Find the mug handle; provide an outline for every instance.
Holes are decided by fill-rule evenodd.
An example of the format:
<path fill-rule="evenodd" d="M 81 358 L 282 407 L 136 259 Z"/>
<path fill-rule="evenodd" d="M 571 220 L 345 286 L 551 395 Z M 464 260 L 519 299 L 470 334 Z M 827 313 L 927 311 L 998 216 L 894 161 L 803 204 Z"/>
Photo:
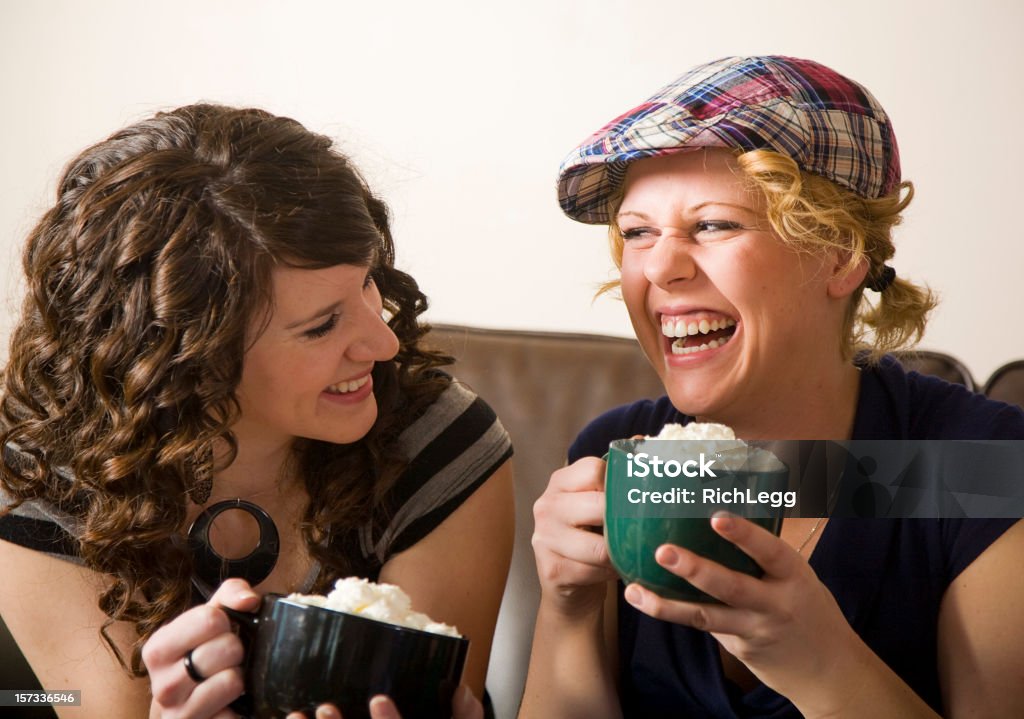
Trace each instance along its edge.
<path fill-rule="evenodd" d="M 248 644 L 256 635 L 260 621 L 260 613 L 245 612 L 222 606 L 218 606 L 219 609 L 227 614 L 233 625 L 238 627 L 239 631 L 239 635 L 242 640 L 244 648 L 248 649 Z"/>
<path fill-rule="evenodd" d="M 222 606 L 217 607 L 227 614 L 233 625 L 238 628 L 238 635 L 244 650 L 244 657 L 242 666 L 243 676 L 247 681 L 249 666 L 251 659 L 251 648 L 257 636 L 264 608 L 268 602 L 274 602 L 283 595 L 275 594 L 266 594 L 263 598 L 260 606 L 255 613 L 245 612 Z M 229 708 L 243 718 L 252 716 L 254 709 L 247 685 L 245 692 L 229 705 Z"/>

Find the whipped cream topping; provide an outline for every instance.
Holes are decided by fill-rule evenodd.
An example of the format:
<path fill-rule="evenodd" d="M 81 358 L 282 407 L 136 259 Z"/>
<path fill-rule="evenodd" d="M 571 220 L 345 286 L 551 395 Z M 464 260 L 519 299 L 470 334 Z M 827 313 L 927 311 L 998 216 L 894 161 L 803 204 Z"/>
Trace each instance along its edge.
<path fill-rule="evenodd" d="M 402 589 L 395 585 L 374 583 L 364 579 L 350 577 L 337 580 L 334 588 L 327 596 L 292 593 L 287 599 L 340 612 L 358 615 L 396 625 L 454 637 L 461 636 L 455 627 L 434 621 L 425 614 L 413 611 L 410 598 Z"/>
<path fill-rule="evenodd" d="M 785 466 L 772 452 L 758 447 L 752 447 L 742 440 L 736 438 L 734 431 L 728 426 L 716 423 L 692 422 L 686 425 L 675 423 L 666 424 L 657 436 L 647 436 L 645 439 L 688 440 L 687 450 L 688 454 L 696 454 L 717 455 L 719 463 L 717 466 L 725 470 L 742 470 L 762 472 L 783 470 Z"/>
<path fill-rule="evenodd" d="M 649 437 L 647 439 L 693 440 L 736 440 L 733 429 L 723 424 L 692 422 L 686 425 L 675 423 L 666 424 L 657 436 Z M 740 441 L 741 445 L 745 446 L 744 442 Z"/>

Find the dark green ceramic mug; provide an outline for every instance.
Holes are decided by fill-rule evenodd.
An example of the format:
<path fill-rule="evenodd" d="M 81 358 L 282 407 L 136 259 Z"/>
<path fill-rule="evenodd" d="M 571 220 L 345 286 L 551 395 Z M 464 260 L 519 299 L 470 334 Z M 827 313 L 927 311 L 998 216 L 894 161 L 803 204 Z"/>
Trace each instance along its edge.
<path fill-rule="evenodd" d="M 778 536 L 786 509 L 796 505 L 796 492 L 789 489 L 788 466 L 768 451 L 735 441 L 631 439 L 613 442 L 606 457 L 606 492 L 605 534 L 612 563 L 625 583 L 636 582 L 666 598 L 700 602 L 718 601 L 660 566 L 653 557 L 657 548 L 666 543 L 678 545 L 730 568 L 759 578 L 764 572 L 755 561 L 712 529 L 709 517 L 721 509 L 746 518 Z"/>

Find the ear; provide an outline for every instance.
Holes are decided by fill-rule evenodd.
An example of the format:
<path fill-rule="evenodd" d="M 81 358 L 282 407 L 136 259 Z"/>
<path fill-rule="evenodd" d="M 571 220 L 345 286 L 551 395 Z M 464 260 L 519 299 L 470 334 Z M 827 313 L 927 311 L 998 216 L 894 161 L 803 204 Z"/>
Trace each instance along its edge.
<path fill-rule="evenodd" d="M 869 260 L 863 255 L 851 268 L 847 266 L 852 255 L 848 250 L 835 253 L 830 279 L 827 284 L 827 290 L 829 298 L 840 299 L 850 297 L 864 281 L 869 268 Z"/>

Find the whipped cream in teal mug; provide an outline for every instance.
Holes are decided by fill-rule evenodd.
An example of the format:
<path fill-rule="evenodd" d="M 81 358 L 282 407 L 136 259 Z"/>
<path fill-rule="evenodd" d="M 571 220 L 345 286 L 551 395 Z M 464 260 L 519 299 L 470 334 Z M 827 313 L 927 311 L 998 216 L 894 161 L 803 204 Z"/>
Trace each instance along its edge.
<path fill-rule="evenodd" d="M 675 544 L 730 568 L 757 577 L 764 573 L 754 560 L 712 529 L 709 518 L 721 509 L 746 518 L 778 536 L 785 510 L 795 504 L 795 493 L 789 490 L 789 468 L 771 452 L 736 439 L 731 429 L 720 424 L 694 423 L 685 426 L 667 425 L 657 437 L 617 440 L 610 445 L 606 460 L 605 491 L 606 495 L 605 534 L 612 563 L 625 583 L 635 582 L 667 598 L 701 602 L 718 601 L 659 565 L 653 556 L 661 544 Z"/>

